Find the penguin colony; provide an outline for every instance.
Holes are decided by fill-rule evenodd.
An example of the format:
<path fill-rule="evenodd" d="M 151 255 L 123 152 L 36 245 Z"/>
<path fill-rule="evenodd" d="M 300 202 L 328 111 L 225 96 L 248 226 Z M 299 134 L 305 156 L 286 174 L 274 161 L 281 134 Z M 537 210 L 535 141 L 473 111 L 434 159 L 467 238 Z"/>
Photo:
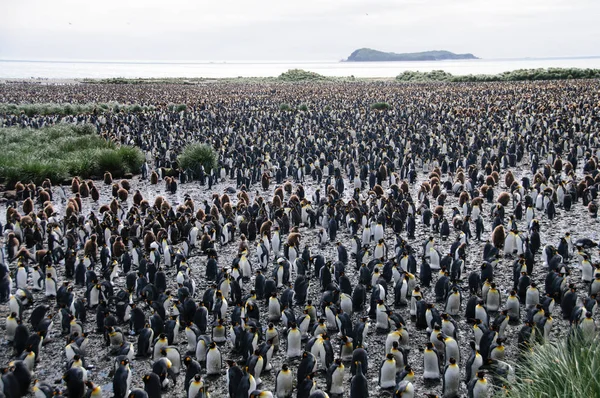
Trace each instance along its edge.
<path fill-rule="evenodd" d="M 272 397 L 456 396 L 487 397 L 511 385 L 519 358 L 540 344 L 578 334 L 591 341 L 597 334 L 597 296 L 600 289 L 597 242 L 598 130 L 598 81 L 515 84 L 433 85 L 354 84 L 289 86 L 215 85 L 211 87 L 153 86 L 137 91 L 117 86 L 60 86 L 0 85 L 1 100 L 42 102 L 79 93 L 82 101 L 138 99 L 157 106 L 147 114 L 96 114 L 65 117 L 0 115 L 1 124 L 40 127 L 62 121 L 94 123 L 106 138 L 139 145 L 149 158 L 140 178 L 117 180 L 107 173 L 101 181 L 72 180 L 70 186 L 21 182 L 3 210 L 0 290 L 5 344 L 1 390 L 5 396 L 134 397 Z M 176 154 L 190 139 L 210 141 L 220 154 L 219 169 L 193 176 L 176 165 Z M 314 104 L 323 110 L 300 113 L 280 112 L 265 96 Z M 195 97 L 204 98 L 183 113 L 172 112 L 163 102 Z M 368 104 L 381 97 L 390 98 L 394 111 L 368 111 Z"/>

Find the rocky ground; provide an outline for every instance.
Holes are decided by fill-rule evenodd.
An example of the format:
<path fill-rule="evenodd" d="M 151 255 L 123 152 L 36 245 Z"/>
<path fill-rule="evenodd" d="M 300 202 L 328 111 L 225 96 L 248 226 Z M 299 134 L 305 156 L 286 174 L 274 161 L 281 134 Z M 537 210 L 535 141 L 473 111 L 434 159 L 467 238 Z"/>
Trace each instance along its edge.
<path fill-rule="evenodd" d="M 557 218 L 551 222 L 538 213 L 541 229 L 542 246 L 547 243 L 556 245 L 566 231 L 571 231 L 574 241 L 582 236 L 597 240 L 599 228 L 597 219 L 592 219 L 579 201 L 569 213 L 559 208 Z M 102 386 L 104 396 L 112 396 L 112 365 L 115 358 L 110 356 L 101 335 L 95 332 L 95 317 L 91 310 L 84 328 L 90 335 L 86 359 L 90 368 L 89 379 Z M 40 361 L 36 368 L 35 377 L 51 384 L 59 383 L 65 368 L 65 336 L 60 336 L 60 326 L 55 323 L 53 332 L 46 341 L 41 353 Z M 210 191 L 195 182 L 180 185 L 176 195 L 167 194 L 164 184 L 152 185 L 135 177 L 132 181 L 132 190 L 139 189 L 150 202 L 158 195 L 164 195 L 173 206 L 184 201 L 184 194 L 189 194 L 197 204 L 210 197 L 213 192 L 223 193 L 225 188 L 235 186 L 234 180 L 219 183 Z M 465 304 L 469 297 L 466 278 L 471 271 L 478 270 L 481 262 L 484 242 L 471 241 L 468 251 L 467 268 L 461 284 L 465 289 L 461 314 L 456 320 L 459 326 L 459 342 L 461 349 L 461 368 L 464 375 L 464 366 L 470 354 L 469 342 L 474 336 L 464 316 Z M 442 383 L 428 384 L 423 383 L 423 357 L 422 348 L 429 339 L 425 331 L 417 330 L 413 321 L 409 321 L 407 327 L 411 341 L 408 361 L 415 371 L 415 396 L 423 397 L 425 393 L 441 394 Z M 386 396 L 392 393 L 379 390 L 377 377 L 380 364 L 384 357 L 384 345 L 387 334 L 377 334 L 373 323 L 367 340 L 369 357 L 368 379 L 371 396 Z M 262 374 L 262 389 L 274 391 L 276 373 L 283 363 L 289 363 L 294 371 L 297 367 L 298 360 L 289 362 L 285 355 L 285 337 L 281 334 L 282 348 L 272 359 L 273 371 Z M 496 284 L 501 288 L 503 303 L 512 285 L 512 258 L 503 258 L 495 270 Z M 189 261 L 197 287 L 196 302 L 209 284 L 204 277 L 206 258 L 194 252 Z M 322 248 L 317 245 L 316 231 L 302 227 L 300 231 L 302 236 L 302 245 L 310 244 L 312 253 L 321 253 L 328 259 L 335 259 L 336 249 L 333 242 Z M 151 370 L 152 361 L 148 359 L 135 359 L 132 364 L 133 378 L 133 387 L 143 387 L 142 376 Z M 563 339 L 569 330 L 568 321 L 562 319 L 560 306 L 556 306 L 553 314 L 554 324 L 551 335 L 551 340 Z M 223 376 L 205 378 L 211 397 L 226 397 L 227 393 L 224 364 Z M 521 325 L 510 325 L 507 329 L 507 357 L 509 361 L 515 360 L 516 354 L 517 333 Z M 237 235 L 235 243 L 218 248 L 220 266 L 230 265 L 237 252 Z M 408 241 L 420 254 L 422 244 L 431 233 L 429 229 L 418 223 L 416 238 Z M 546 273 L 538 252 L 532 278 L 543 288 Z M 14 359 L 11 348 L 3 338 L 3 348 L 0 352 L 0 364 L 4 366 Z M 182 373 L 175 388 L 163 393 L 163 396 L 184 397 Z M 487 238 L 491 233 L 490 204 L 485 203 L 482 215 L 485 221 Z M 102 187 L 100 203 L 108 203 L 112 198 L 109 186 L 97 181 L 97 186 Z M 441 253 L 446 253 L 455 238 L 452 234 L 445 242 L 436 237 L 436 245 Z M 313 279 L 308 296 L 316 302 L 320 301 L 320 291 L 318 283 Z M 575 269 L 569 280 L 576 283 L 581 293 L 588 290 L 582 283 L 579 270 Z M 349 250 L 351 234 L 344 227 L 338 234 L 338 238 Z M 420 171 L 417 183 L 411 186 L 411 193 L 415 199 L 420 183 L 427 178 L 428 173 Z M 435 302 L 434 287 L 437 274 L 430 289 L 423 289 L 424 297 L 428 302 Z M 4 329 L 9 306 L 3 304 L 0 308 L 0 329 Z M 389 228 L 386 232 L 386 243 L 392 252 L 396 238 Z M 99 205 L 88 199 L 84 199 L 84 213 L 98 209 Z M 221 349 L 224 359 L 238 359 L 232 355 L 230 344 L 226 343 Z M 524 175 L 530 175 L 527 165 L 521 165 L 514 172 L 518 180 Z M 309 177 L 304 185 L 308 198 L 317 187 Z M 56 304 L 46 299 L 42 293 L 35 293 L 35 303 L 47 303 L 52 307 Z M 457 205 L 458 199 L 449 194 L 445 207 L 446 211 Z M 357 274 L 351 262 L 347 267 L 347 273 L 353 282 L 357 282 Z M 187 345 L 184 333 L 180 333 L 178 347 L 183 355 Z M 320 373 L 316 379 L 319 388 L 325 389 L 325 373 Z M 406 320 L 410 320 L 409 307 L 396 309 Z M 268 192 L 259 191 L 266 198 L 271 198 L 276 185 L 272 184 Z M 175 286 L 175 272 L 168 269 L 169 283 Z M 390 287 L 387 304 L 393 308 L 393 291 Z M 6 204 L 1 206 L 0 220 L 5 221 Z M 339 342 L 333 338 L 335 356 L 339 355 Z M 348 389 L 344 397 L 349 395 L 350 378 L 348 365 L 346 385 Z M 55 199 L 55 209 L 61 212 L 63 206 Z M 354 322 L 363 315 L 366 311 L 352 315 Z M 519 222 L 519 229 L 525 232 L 526 228 L 524 220 Z M 64 271 L 59 268 L 59 284 L 64 278 Z M 128 335 L 127 339 L 135 345 L 137 337 Z M 23 320 L 28 320 L 31 309 L 24 312 Z M 116 285 L 123 286 L 125 277 L 121 276 Z M 443 303 L 436 303 L 436 308 L 443 313 Z M 266 314 L 267 309 L 262 300 L 261 314 Z M 249 191 L 252 198 L 258 187 L 251 187 Z M 511 203 L 507 208 L 507 215 L 512 212 L 513 208 Z M 464 383 L 461 387 L 461 394 L 467 394 Z M 83 289 L 77 288 L 77 295 L 84 295 Z M 345 194 L 347 200 L 350 193 L 347 187 Z M 131 194 L 127 206 L 132 206 Z M 246 291 L 253 284 L 245 284 Z M 503 182 L 504 170 L 500 176 Z M 352 186 L 346 180 L 346 187 Z M 501 191 L 496 187 L 496 195 Z M 262 320 L 263 327 L 268 322 Z M 522 310 L 523 319 L 526 313 Z"/>

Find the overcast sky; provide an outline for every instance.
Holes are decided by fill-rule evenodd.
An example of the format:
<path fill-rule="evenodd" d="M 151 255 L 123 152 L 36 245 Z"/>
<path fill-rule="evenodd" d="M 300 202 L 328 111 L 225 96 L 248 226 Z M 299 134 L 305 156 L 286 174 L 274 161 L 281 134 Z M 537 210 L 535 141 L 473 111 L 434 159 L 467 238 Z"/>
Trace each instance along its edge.
<path fill-rule="evenodd" d="M 0 0 L 3 18 L 0 27 L 0 59 L 105 60 L 219 61 L 328 60 L 336 61 L 346 57 L 356 48 L 369 47 L 385 51 L 406 52 L 443 49 L 459 53 L 470 52 L 482 58 L 555 57 L 600 55 L 598 40 L 600 36 L 600 0 L 257 0 L 99 0 Z"/>

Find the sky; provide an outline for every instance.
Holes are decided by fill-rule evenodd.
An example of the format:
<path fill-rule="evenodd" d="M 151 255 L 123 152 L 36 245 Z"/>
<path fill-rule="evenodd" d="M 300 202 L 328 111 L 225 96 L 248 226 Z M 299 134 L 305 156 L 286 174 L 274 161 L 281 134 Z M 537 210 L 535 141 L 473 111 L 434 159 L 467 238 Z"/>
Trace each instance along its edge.
<path fill-rule="evenodd" d="M 106 0 L 97 1 L 77 0 L 0 0 L 3 18 L 0 24 L 0 59 L 36 60 L 177 61 L 337 61 L 348 57 L 355 49 L 365 47 L 400 53 L 433 50 L 447 50 L 457 53 L 471 53 L 481 58 L 563 57 L 600 55 L 597 39 L 600 35 L 600 1 L 596 0 L 256 0 Z"/>

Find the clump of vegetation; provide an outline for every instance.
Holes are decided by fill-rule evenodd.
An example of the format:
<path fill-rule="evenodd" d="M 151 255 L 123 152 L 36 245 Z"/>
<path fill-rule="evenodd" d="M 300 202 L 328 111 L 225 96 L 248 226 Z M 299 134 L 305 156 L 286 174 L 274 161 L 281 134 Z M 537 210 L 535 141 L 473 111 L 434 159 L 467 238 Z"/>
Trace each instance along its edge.
<path fill-rule="evenodd" d="M 187 109 L 187 105 L 185 104 L 179 104 L 175 106 L 175 112 L 180 113 L 178 112 L 186 111 Z"/>
<path fill-rule="evenodd" d="M 291 69 L 286 72 L 282 73 L 278 78 L 278 80 L 289 82 L 310 81 L 323 81 L 328 80 L 328 78 L 315 72 L 307 71 L 300 69 Z"/>
<path fill-rule="evenodd" d="M 0 115 L 17 114 L 23 113 L 30 117 L 38 115 L 58 115 L 62 116 L 94 113 L 119 112 L 122 110 L 128 113 L 133 113 L 146 112 L 154 110 L 154 106 L 143 106 L 139 104 L 120 104 L 116 102 L 98 103 L 78 104 L 62 103 L 16 104 L 0 104 Z"/>
<path fill-rule="evenodd" d="M 516 382 L 508 384 L 509 388 L 508 397 L 589 397 L 596 396 L 600 390 L 600 378 L 596 375 L 600 367 L 600 339 L 597 335 L 591 339 L 579 337 L 578 335 L 571 335 L 570 337 L 559 342 L 554 342 L 534 347 L 532 352 L 525 354 L 523 361 L 519 363 L 517 369 L 518 375 Z"/>
<path fill-rule="evenodd" d="M 298 108 L 298 110 L 305 112 L 309 111 L 308 110 L 308 106 L 305 104 L 301 104 Z"/>
<path fill-rule="evenodd" d="M 406 71 L 396 77 L 396 80 L 400 81 L 409 82 L 445 82 L 450 81 L 455 76 L 442 70 L 435 70 L 430 72 Z"/>
<path fill-rule="evenodd" d="M 185 147 L 183 151 L 178 157 L 179 165 L 182 169 L 187 169 L 191 170 L 194 177 L 198 178 L 200 174 L 201 166 L 203 166 L 206 173 L 209 173 L 211 170 L 216 168 L 218 159 L 217 153 L 211 145 L 198 143 L 194 143 Z"/>
<path fill-rule="evenodd" d="M 115 176 L 119 177 L 127 173 L 139 173 L 145 157 L 139 149 L 127 146 L 117 146 L 114 142 L 106 140 L 97 134 L 94 125 L 74 125 L 60 124 L 55 126 L 38 129 L 25 129 L 13 127 L 0 129 L 0 146 L 4 149 L 0 154 L 0 177 L 11 187 L 18 181 L 28 182 L 32 181 L 37 184 L 41 184 L 46 177 L 55 183 L 59 183 L 75 175 L 83 178 L 100 177 L 108 170 Z"/>
<path fill-rule="evenodd" d="M 378 110 L 387 110 L 391 108 L 391 105 L 386 102 L 378 102 L 371 105 L 371 109 Z"/>
<path fill-rule="evenodd" d="M 483 74 L 475 75 L 465 75 L 455 76 L 442 70 L 435 70 L 430 72 L 406 71 L 396 77 L 396 81 L 409 82 L 498 82 L 550 80 L 581 79 L 593 79 L 600 78 L 600 69 L 558 68 L 550 68 L 546 69 L 541 68 L 537 69 L 521 69 L 494 75 L 487 75 Z"/>
<path fill-rule="evenodd" d="M 292 108 L 289 104 L 285 103 L 281 104 L 279 108 L 281 112 L 282 111 L 291 111 L 292 109 Z"/>

